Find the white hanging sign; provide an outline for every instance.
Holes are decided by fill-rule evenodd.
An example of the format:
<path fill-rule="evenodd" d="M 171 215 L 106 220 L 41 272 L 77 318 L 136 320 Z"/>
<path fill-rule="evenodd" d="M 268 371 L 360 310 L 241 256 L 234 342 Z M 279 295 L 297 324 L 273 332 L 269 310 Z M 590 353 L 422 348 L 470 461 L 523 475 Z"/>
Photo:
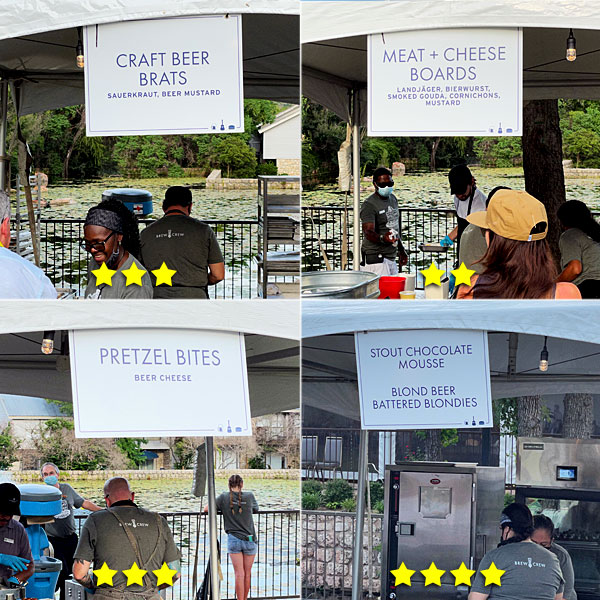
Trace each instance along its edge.
<path fill-rule="evenodd" d="M 248 436 L 252 434 L 244 335 L 230 332 L 132 328 L 109 330 L 79 330 L 70 332 L 70 355 L 75 431 L 77 437 L 103 437 Z"/>
<path fill-rule="evenodd" d="M 120 22 L 86 27 L 84 33 L 86 117 L 86 135 L 91 136 L 207 133 L 244 132 L 242 26 L 242 15 L 207 15 L 203 16 Z"/>
<path fill-rule="evenodd" d="M 462 28 L 409 31 L 370 35 L 368 39 L 368 136 L 522 136 L 522 30 L 517 28 Z"/>
<path fill-rule="evenodd" d="M 355 333 L 355 341 L 362 428 L 384 430 L 492 427 L 493 423 L 487 333 L 473 330 L 404 330 L 396 331 L 359 332 Z"/>

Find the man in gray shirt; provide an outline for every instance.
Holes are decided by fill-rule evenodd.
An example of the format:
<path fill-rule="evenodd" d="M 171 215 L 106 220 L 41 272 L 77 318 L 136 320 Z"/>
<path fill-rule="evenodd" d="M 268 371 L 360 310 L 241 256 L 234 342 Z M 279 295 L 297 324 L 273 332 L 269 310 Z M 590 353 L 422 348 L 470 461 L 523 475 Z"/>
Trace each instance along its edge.
<path fill-rule="evenodd" d="M 41 469 L 42 478 L 45 483 L 59 489 L 62 495 L 62 509 L 60 513 L 54 516 L 54 522 L 44 526 L 49 541 L 52 545 L 54 552 L 54 557 L 62 561 L 62 567 L 58 582 L 60 593 L 60 600 L 65 600 L 65 590 L 64 583 L 71 575 L 74 553 L 77 546 L 78 540 L 73 512 L 73 508 L 83 508 L 94 512 L 102 509 L 95 504 L 81 497 L 68 483 L 58 483 L 59 469 L 54 463 L 45 463 Z"/>
<path fill-rule="evenodd" d="M 407 255 L 400 239 L 399 228 L 399 216 L 398 201 L 392 192 L 394 183 L 391 172 L 382 166 L 374 170 L 373 181 L 375 191 L 363 202 L 360 213 L 363 234 L 361 270 L 375 273 L 381 276 L 392 276 L 398 274 L 398 261 L 402 267 L 408 262 Z"/>
<path fill-rule="evenodd" d="M 105 482 L 104 491 L 107 508 L 91 514 L 84 524 L 76 551 L 73 569 L 74 578 L 87 588 L 95 587 L 95 599 L 118 600 L 161 600 L 157 591 L 171 585 L 179 577 L 180 555 L 166 520 L 158 514 L 138 507 L 134 502 L 134 495 L 126 478 L 114 477 Z M 173 579 L 168 583 L 163 583 L 163 576 L 158 576 L 157 571 L 170 571 Z M 96 580 L 88 573 L 93 562 Z M 102 580 L 98 579 L 98 569 L 103 573 Z"/>

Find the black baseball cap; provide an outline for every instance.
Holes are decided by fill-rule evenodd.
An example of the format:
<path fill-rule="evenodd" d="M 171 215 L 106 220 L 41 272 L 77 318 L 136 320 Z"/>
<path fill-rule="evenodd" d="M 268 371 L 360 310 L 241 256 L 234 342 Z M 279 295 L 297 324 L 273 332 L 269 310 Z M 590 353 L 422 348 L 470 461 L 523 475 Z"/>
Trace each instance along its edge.
<path fill-rule="evenodd" d="M 451 194 L 464 194 L 468 186 L 472 181 L 472 173 L 466 165 L 462 164 L 453 167 L 450 171 L 448 176 L 450 184 L 450 188 Z"/>
<path fill-rule="evenodd" d="M 11 483 L 7 482 L 0 484 L 0 514 L 11 515 L 21 515 L 20 508 L 20 502 L 21 496 L 18 487 Z"/>

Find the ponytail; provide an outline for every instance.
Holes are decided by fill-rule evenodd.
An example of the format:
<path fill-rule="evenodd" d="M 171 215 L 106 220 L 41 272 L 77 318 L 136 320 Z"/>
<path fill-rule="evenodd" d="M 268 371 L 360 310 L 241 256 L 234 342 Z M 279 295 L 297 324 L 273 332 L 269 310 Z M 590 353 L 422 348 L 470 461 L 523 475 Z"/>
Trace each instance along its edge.
<path fill-rule="evenodd" d="M 241 514 L 242 512 L 242 494 L 241 487 L 243 484 L 243 480 L 240 475 L 232 475 L 229 479 L 228 485 L 230 490 L 229 494 L 230 502 L 230 509 L 233 515 L 235 513 L 234 506 L 233 493 L 232 488 L 240 488 L 238 494 L 238 513 Z"/>

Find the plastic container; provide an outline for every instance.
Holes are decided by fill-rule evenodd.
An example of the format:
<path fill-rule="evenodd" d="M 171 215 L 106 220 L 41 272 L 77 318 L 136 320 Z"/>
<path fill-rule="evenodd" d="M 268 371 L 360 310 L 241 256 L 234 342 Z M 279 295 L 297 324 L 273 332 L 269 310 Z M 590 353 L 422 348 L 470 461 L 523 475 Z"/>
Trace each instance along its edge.
<path fill-rule="evenodd" d="M 416 298 L 416 294 L 415 290 L 407 290 L 409 291 L 404 291 L 400 292 L 400 299 L 405 300 L 415 300 Z"/>
<path fill-rule="evenodd" d="M 18 486 L 21 496 L 20 508 L 22 516 L 53 516 L 60 513 L 62 509 L 62 495 L 59 489 L 45 484 L 26 484 Z"/>
<path fill-rule="evenodd" d="M 132 212 L 138 216 L 145 216 L 151 214 L 153 210 L 152 195 L 149 191 L 135 188 L 119 188 L 106 190 L 102 193 L 102 201 L 111 198 L 119 200 Z"/>
<path fill-rule="evenodd" d="M 35 565 L 35 571 L 28 581 L 26 590 L 28 598 L 36 598 L 40 599 L 49 598 L 53 598 L 62 566 L 62 561 L 51 557 L 43 557 L 34 561 Z"/>
<path fill-rule="evenodd" d="M 379 280 L 379 288 L 380 292 L 379 299 L 399 299 L 400 294 L 404 289 L 406 279 L 402 276 L 382 276 Z"/>

